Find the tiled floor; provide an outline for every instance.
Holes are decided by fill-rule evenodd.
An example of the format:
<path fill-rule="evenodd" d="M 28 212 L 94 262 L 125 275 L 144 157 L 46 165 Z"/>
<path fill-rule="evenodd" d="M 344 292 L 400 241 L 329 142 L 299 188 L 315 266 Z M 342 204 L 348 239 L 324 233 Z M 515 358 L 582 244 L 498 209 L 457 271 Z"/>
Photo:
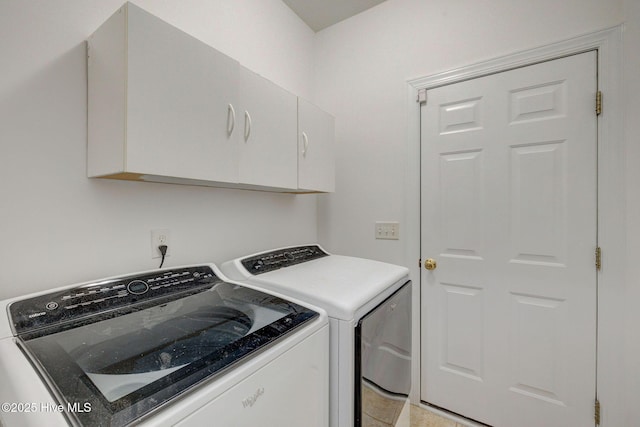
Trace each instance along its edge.
<path fill-rule="evenodd" d="M 369 427 L 390 427 L 394 426 L 402 414 L 402 411 L 405 406 L 406 401 L 404 398 L 400 399 L 387 396 L 368 387 L 363 387 L 362 391 L 363 395 L 363 425 Z"/>
<path fill-rule="evenodd" d="M 456 423 L 456 422 L 438 415 L 415 405 L 411 405 L 411 427 L 466 427 L 465 424 Z"/>
<path fill-rule="evenodd" d="M 410 405 L 410 412 L 405 405 L 407 400 L 383 394 L 368 387 L 363 387 L 363 425 L 369 427 L 391 427 L 395 425 L 400 425 L 405 426 L 410 424 L 410 427 L 466 427 L 470 425 L 457 422 L 415 405 Z"/>

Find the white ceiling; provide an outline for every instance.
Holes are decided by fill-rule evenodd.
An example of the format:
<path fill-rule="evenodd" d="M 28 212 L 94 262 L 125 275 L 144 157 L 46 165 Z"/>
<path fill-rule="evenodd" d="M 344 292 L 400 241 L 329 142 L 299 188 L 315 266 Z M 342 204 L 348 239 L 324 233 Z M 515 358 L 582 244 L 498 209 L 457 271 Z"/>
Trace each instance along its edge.
<path fill-rule="evenodd" d="M 316 32 L 322 29 L 355 15 L 381 3 L 386 0 L 283 0 L 306 24 Z"/>

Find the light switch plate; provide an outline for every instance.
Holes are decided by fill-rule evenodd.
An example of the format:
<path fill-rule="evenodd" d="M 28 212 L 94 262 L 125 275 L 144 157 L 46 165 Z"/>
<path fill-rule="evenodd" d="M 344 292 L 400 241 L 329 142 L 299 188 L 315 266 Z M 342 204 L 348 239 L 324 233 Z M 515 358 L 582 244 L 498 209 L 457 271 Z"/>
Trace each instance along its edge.
<path fill-rule="evenodd" d="M 375 238 L 378 239 L 395 240 L 399 240 L 399 222 L 395 221 L 379 221 L 375 223 Z"/>

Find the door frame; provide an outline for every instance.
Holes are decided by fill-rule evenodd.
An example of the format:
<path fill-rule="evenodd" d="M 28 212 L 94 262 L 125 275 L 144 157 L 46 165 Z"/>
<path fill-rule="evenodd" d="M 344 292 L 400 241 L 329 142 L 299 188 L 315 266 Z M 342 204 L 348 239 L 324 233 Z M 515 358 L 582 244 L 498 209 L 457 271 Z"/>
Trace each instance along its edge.
<path fill-rule="evenodd" d="M 623 26 L 621 25 L 573 38 L 416 79 L 407 81 L 407 115 L 408 121 L 407 170 L 405 186 L 405 196 L 407 232 L 405 242 L 406 264 L 410 269 L 410 274 L 414 283 L 413 312 L 418 314 L 413 318 L 413 379 L 421 379 L 420 352 L 421 268 L 418 261 L 421 252 L 420 213 L 421 206 L 420 177 L 420 105 L 418 95 L 420 90 L 438 87 L 591 50 L 598 50 L 598 88 L 603 94 L 603 112 L 598 118 L 598 245 L 603 250 L 603 267 L 597 274 L 597 320 L 596 379 L 598 400 L 602 403 L 601 427 L 623 425 L 621 404 L 624 400 L 624 390 L 618 385 L 624 383 L 625 375 L 623 361 L 624 338 L 619 332 L 624 325 L 624 315 L 619 308 L 623 306 L 624 296 L 626 263 L 624 154 L 622 94 L 622 40 Z M 413 386 L 411 399 L 414 404 L 420 404 L 420 386 Z"/>

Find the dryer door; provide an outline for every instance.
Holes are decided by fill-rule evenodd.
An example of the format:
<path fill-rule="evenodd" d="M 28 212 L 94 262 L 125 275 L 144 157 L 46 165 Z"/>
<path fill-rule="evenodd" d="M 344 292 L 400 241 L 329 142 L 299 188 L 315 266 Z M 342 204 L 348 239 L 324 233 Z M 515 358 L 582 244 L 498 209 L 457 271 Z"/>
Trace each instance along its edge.
<path fill-rule="evenodd" d="M 385 424 L 395 426 L 407 404 L 411 385 L 411 284 L 409 280 L 397 291 L 360 320 L 356 328 L 356 344 L 355 427 Z"/>

